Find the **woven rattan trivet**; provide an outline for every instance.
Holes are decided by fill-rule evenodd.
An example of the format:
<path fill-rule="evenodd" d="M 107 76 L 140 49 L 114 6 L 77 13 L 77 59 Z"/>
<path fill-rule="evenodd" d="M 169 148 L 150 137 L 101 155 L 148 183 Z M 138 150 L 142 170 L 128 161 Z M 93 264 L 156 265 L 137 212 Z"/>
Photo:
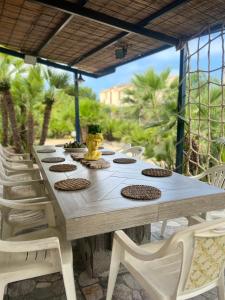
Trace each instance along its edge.
<path fill-rule="evenodd" d="M 110 167 L 110 162 L 107 161 L 102 158 L 96 161 L 81 160 L 81 163 L 89 168 L 94 169 L 105 169 Z"/>
<path fill-rule="evenodd" d="M 75 161 L 81 161 L 84 157 L 84 153 L 73 153 L 72 155 L 71 153 L 71 158 Z"/>
<path fill-rule="evenodd" d="M 122 196 L 123 196 L 130 199 L 139 200 L 154 200 L 160 198 L 161 194 L 161 191 L 158 189 L 154 187 L 146 185 L 132 185 L 124 188 L 121 191 Z"/>
<path fill-rule="evenodd" d="M 170 170 L 155 168 L 148 168 L 150 169 L 146 169 L 142 170 L 142 174 L 146 176 L 155 177 L 168 177 L 172 175 L 172 171 Z"/>
<path fill-rule="evenodd" d="M 101 151 L 102 155 L 113 155 L 116 153 L 114 151 L 104 150 L 105 151 Z"/>
<path fill-rule="evenodd" d="M 58 172 L 67 172 L 72 171 L 77 169 L 77 166 L 72 164 L 56 164 L 58 165 L 53 165 L 49 167 L 50 172 L 51 171 Z"/>
<path fill-rule="evenodd" d="M 136 162 L 136 160 L 131 158 L 117 158 L 113 160 L 114 163 L 125 164 L 131 164 Z"/>
<path fill-rule="evenodd" d="M 55 189 L 59 190 L 68 191 L 74 191 L 88 188 L 90 186 L 91 182 L 88 180 L 81 178 L 77 178 L 75 179 L 68 179 L 59 181 L 54 184 Z"/>
<path fill-rule="evenodd" d="M 43 159 L 40 161 L 47 163 L 53 163 L 64 162 L 65 160 L 65 158 L 59 157 L 48 157 Z"/>
<path fill-rule="evenodd" d="M 38 152 L 36 153 L 52 153 L 57 151 L 54 149 L 41 149 L 36 151 Z"/>

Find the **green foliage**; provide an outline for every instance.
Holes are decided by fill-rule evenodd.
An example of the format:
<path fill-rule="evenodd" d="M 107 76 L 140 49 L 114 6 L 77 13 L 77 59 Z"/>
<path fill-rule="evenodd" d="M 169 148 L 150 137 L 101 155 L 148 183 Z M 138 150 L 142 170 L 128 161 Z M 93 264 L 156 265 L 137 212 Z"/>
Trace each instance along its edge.
<path fill-rule="evenodd" d="M 97 99 L 96 95 L 90 87 L 80 86 L 79 91 L 81 128 L 86 127 L 91 124 L 99 124 L 106 140 L 113 141 L 118 141 L 130 143 L 134 145 L 140 145 L 145 147 L 145 157 L 155 162 L 172 169 L 175 165 L 175 153 L 177 114 L 178 77 L 171 77 L 169 69 L 157 74 L 152 68 L 141 74 L 135 74 L 132 80 L 132 87 L 125 92 L 124 103 L 120 108 L 101 104 Z M 38 66 L 25 68 L 22 60 L 12 58 L 8 56 L 0 55 L 0 93 L 10 89 L 13 97 L 18 122 L 26 126 L 27 116 L 21 111 L 31 112 L 34 117 L 36 138 L 40 135 L 45 105 L 53 105 L 48 135 L 50 137 L 58 138 L 69 137 L 75 126 L 75 107 L 74 102 L 75 90 L 68 73 L 64 73 Z M 208 119 L 207 105 L 208 101 L 208 92 L 206 83 L 208 79 L 201 75 L 201 90 L 196 89 L 190 97 L 195 104 L 191 114 Z M 216 87 L 210 87 L 210 102 L 215 108 L 211 109 L 210 119 L 215 120 L 211 122 L 211 136 L 214 141 L 221 136 L 221 129 L 217 123 L 218 115 L 222 114 L 219 106 L 222 90 Z M 213 155 L 218 156 L 225 162 L 225 153 L 224 146 L 214 144 L 212 148 Z M 206 122 L 193 122 L 192 130 L 199 130 L 203 133 L 208 130 Z M 91 133 L 100 132 L 99 127 L 89 128 Z M 205 150 L 208 145 L 202 140 L 200 151 Z M 194 75 L 191 79 L 193 83 L 192 87 L 196 87 L 197 79 Z M 199 105 L 199 96 L 200 92 L 203 105 Z"/>
<path fill-rule="evenodd" d="M 90 134 L 94 134 L 101 133 L 102 132 L 101 128 L 99 124 L 89 124 L 88 127 L 88 133 Z"/>

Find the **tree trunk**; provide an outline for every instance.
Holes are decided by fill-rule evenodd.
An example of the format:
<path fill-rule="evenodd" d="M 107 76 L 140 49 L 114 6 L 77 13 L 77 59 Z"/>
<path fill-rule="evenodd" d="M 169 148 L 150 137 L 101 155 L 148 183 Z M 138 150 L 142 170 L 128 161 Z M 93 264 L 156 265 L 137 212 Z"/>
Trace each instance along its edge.
<path fill-rule="evenodd" d="M 27 121 L 27 127 L 28 125 L 27 132 L 27 139 L 28 151 L 31 153 L 33 142 L 34 144 L 34 120 L 33 115 L 31 111 L 29 111 Z"/>
<path fill-rule="evenodd" d="M 26 118 L 27 110 L 25 105 L 21 104 L 20 107 L 21 119 L 20 130 L 20 134 L 23 145 L 26 146 L 27 142 L 27 138 L 26 123 Z"/>
<path fill-rule="evenodd" d="M 52 108 L 53 102 L 49 102 L 49 103 L 47 102 L 45 107 L 44 116 L 43 124 L 42 129 L 39 145 L 44 145 L 47 137 L 49 124 L 51 115 Z"/>
<path fill-rule="evenodd" d="M 5 91 L 4 92 L 4 97 L 6 108 L 7 106 L 8 115 L 11 125 L 14 142 L 14 144 L 16 152 L 21 152 L 21 140 L 18 128 L 16 119 L 16 115 L 14 107 L 14 105 L 11 94 L 9 90 Z"/>
<path fill-rule="evenodd" d="M 7 108 L 5 104 L 4 96 L 2 96 L 0 100 L 1 107 L 2 121 L 2 144 L 3 146 L 7 146 L 8 144 L 8 115 Z"/>

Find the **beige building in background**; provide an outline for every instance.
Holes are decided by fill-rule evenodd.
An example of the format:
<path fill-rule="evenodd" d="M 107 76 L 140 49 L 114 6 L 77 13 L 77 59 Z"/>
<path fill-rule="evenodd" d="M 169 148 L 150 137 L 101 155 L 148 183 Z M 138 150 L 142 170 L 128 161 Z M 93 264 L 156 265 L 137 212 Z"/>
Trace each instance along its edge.
<path fill-rule="evenodd" d="M 122 100 L 125 96 L 124 90 L 125 91 L 126 89 L 130 89 L 133 87 L 132 84 L 128 83 L 130 84 L 124 84 L 112 87 L 108 89 L 104 90 L 100 92 L 100 102 L 104 104 L 111 105 L 119 106 L 123 105 L 123 101 Z"/>

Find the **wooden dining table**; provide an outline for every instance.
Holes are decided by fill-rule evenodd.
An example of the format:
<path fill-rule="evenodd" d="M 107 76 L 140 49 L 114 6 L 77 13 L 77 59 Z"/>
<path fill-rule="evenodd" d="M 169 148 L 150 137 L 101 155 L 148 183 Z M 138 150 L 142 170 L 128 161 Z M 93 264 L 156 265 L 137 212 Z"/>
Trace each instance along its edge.
<path fill-rule="evenodd" d="M 149 228 L 148 224 L 168 219 L 194 215 L 214 210 L 225 209 L 225 191 L 200 181 L 175 173 L 168 177 L 149 177 L 142 175 L 142 170 L 146 168 L 156 168 L 154 164 L 139 160 L 132 164 L 118 164 L 113 162 L 114 158 L 126 157 L 126 154 L 118 153 L 103 156 L 104 159 L 110 162 L 110 167 L 106 169 L 90 169 L 84 166 L 79 162 L 72 160 L 70 153 L 65 152 L 62 147 L 55 147 L 56 151 L 52 153 L 38 153 L 39 146 L 33 146 L 33 154 L 39 167 L 47 188 L 51 196 L 57 205 L 59 217 L 64 228 L 66 236 L 68 240 L 75 240 L 83 238 L 111 232 L 120 229 L 134 228 L 138 226 L 144 228 Z M 123 197 L 121 194 L 121 189 L 129 185 L 137 185 L 135 184 L 148 185 L 161 189 L 161 198 L 151 201 L 137 201 Z M 59 191 L 54 188 L 55 182 L 69 178 L 83 178 L 88 179 L 91 183 L 90 187 L 86 189 L 78 191 Z M 65 163 L 73 164 L 77 166 L 76 170 L 69 172 L 58 173 L 48 170 L 52 163 L 45 163 L 41 160 L 47 157 L 61 157 L 65 158 Z"/>

